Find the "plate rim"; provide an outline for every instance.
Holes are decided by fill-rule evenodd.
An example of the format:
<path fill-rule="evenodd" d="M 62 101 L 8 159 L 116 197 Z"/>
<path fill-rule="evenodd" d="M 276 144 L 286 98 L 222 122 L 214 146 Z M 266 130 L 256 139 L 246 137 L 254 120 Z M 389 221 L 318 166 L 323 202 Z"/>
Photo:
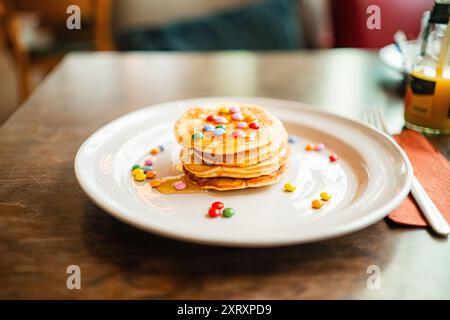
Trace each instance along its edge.
<path fill-rule="evenodd" d="M 412 165 L 406 153 L 391 136 L 359 120 L 346 117 L 332 112 L 315 109 L 313 104 L 293 100 L 252 96 L 206 96 L 194 98 L 166 101 L 142 107 L 136 110 L 126 113 L 106 123 L 92 133 L 80 146 L 74 159 L 74 170 L 77 181 L 86 196 L 100 208 L 118 220 L 143 231 L 175 240 L 198 244 L 228 247 L 251 248 L 263 248 L 278 247 L 302 244 L 326 240 L 338 237 L 362 230 L 386 217 L 391 212 L 400 205 L 410 192 L 414 175 Z M 295 105 L 292 109 L 303 110 L 321 115 L 330 116 L 342 121 L 358 125 L 376 133 L 391 144 L 401 156 L 406 168 L 406 177 L 405 182 L 400 191 L 387 203 L 352 222 L 326 229 L 316 236 L 312 236 L 305 239 L 288 239 L 264 241 L 258 239 L 254 240 L 236 241 L 200 238 L 160 229 L 154 226 L 140 224 L 133 219 L 128 218 L 126 214 L 117 212 L 115 207 L 96 198 L 98 192 L 80 177 L 82 154 L 87 144 L 104 130 L 128 117 L 132 117 L 136 114 L 152 108 L 167 105 L 188 104 L 198 100 L 207 101 L 223 100 L 228 101 L 245 100 L 249 101 L 254 100 L 264 101 L 268 104 L 272 102 Z"/>

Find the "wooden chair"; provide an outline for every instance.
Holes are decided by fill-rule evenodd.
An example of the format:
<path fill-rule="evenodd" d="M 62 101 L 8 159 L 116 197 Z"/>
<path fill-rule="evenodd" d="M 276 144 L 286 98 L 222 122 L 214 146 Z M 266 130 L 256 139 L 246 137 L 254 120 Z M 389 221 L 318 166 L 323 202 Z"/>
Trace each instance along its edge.
<path fill-rule="evenodd" d="M 80 49 L 95 50 L 113 50 L 111 18 L 112 0 L 41 0 L 37 1 L 27 0 L 0 0 L 0 25 L 4 41 L 10 49 L 16 65 L 19 85 L 19 95 L 20 101 L 25 100 L 32 91 L 31 70 L 35 68 L 42 68 L 46 74 L 57 63 L 66 52 Z M 37 53 L 26 46 L 21 38 L 21 15 L 32 13 L 38 16 L 41 22 L 40 26 L 50 30 L 55 37 L 55 46 Z M 66 11 L 68 6 L 73 4 L 80 6 L 82 30 L 67 30 L 66 21 L 69 15 Z M 61 43 L 65 45 L 58 47 Z"/>

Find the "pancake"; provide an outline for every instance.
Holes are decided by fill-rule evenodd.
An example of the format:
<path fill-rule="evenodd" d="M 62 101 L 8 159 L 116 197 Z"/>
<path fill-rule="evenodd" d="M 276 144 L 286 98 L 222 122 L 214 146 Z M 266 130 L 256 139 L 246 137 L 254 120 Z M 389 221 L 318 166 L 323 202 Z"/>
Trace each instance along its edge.
<path fill-rule="evenodd" d="M 232 190 L 236 190 L 240 189 L 260 187 L 270 185 L 278 182 L 281 176 L 286 169 L 286 165 L 283 165 L 275 172 L 269 175 L 263 175 L 258 177 L 250 178 L 230 178 L 226 177 L 210 178 L 201 178 L 197 177 L 188 171 L 184 170 L 186 177 L 188 181 L 194 184 L 203 189 L 212 189 L 220 191 Z"/>
<path fill-rule="evenodd" d="M 174 134 L 181 147 L 180 156 L 185 177 L 190 183 L 202 189 L 227 190 L 233 190 L 265 186 L 277 182 L 285 170 L 290 153 L 290 149 L 287 143 L 288 136 L 281 121 L 263 108 L 252 104 L 226 103 L 214 107 L 208 106 L 197 106 L 186 110 L 180 118 L 175 122 Z"/>
<path fill-rule="evenodd" d="M 288 146 L 284 146 L 280 152 L 265 160 L 253 165 L 237 167 L 216 165 L 212 165 L 191 163 L 183 163 L 183 168 L 187 171 L 199 178 L 228 177 L 239 178 L 251 178 L 263 175 L 268 175 L 276 171 L 286 163 L 290 154 L 290 150 Z"/>
<path fill-rule="evenodd" d="M 183 163 L 217 165 L 233 167 L 245 167 L 259 163 L 275 156 L 279 154 L 281 150 L 287 146 L 287 138 L 285 141 L 275 148 L 275 146 L 268 148 L 264 148 L 258 152 L 254 151 L 243 152 L 240 154 L 233 154 L 218 156 L 213 156 L 211 155 L 198 153 L 194 150 L 182 149 L 180 153 L 180 158 Z"/>
<path fill-rule="evenodd" d="M 255 150 L 269 144 L 274 140 L 279 138 L 283 128 L 281 121 L 263 108 L 255 105 L 234 103 L 226 103 L 216 107 L 203 107 L 199 106 L 189 109 L 176 121 L 174 129 L 174 134 L 179 144 L 188 149 L 194 148 L 202 153 L 214 155 L 229 154 L 244 152 L 247 150 Z M 239 106 L 242 116 L 250 116 L 254 117 L 259 125 L 259 129 L 246 128 L 241 130 L 244 134 L 244 137 L 238 139 L 232 138 L 232 133 L 236 128 L 237 123 L 244 121 L 239 120 L 232 120 L 232 113 L 219 113 L 222 107 Z M 225 119 L 226 123 L 223 124 L 225 132 L 222 136 L 218 137 L 210 132 L 204 132 L 203 138 L 199 140 L 192 139 L 193 132 L 202 132 L 205 124 L 208 123 L 215 125 L 218 123 L 206 121 L 209 115 L 219 116 Z"/>
<path fill-rule="evenodd" d="M 196 157 L 195 159 L 196 163 L 201 163 L 197 160 L 201 159 L 203 163 L 210 164 L 214 164 L 226 166 L 247 166 L 255 164 L 273 156 L 281 150 L 285 146 L 287 145 L 287 140 L 288 136 L 286 131 L 283 127 L 282 129 L 280 137 L 268 145 L 262 146 L 255 149 L 242 151 L 237 153 L 217 154 L 209 154 L 205 152 L 201 152 L 194 148 L 192 150 Z"/>

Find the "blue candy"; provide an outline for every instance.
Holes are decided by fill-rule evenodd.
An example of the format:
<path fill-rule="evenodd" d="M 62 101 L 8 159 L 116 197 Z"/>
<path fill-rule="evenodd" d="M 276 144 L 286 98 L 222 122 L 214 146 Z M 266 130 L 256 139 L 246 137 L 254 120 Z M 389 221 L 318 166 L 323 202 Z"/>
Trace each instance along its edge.
<path fill-rule="evenodd" d="M 220 136 L 224 134 L 225 134 L 225 130 L 222 128 L 215 128 L 213 131 L 214 135 L 216 136 Z"/>
<path fill-rule="evenodd" d="M 203 129 L 208 132 L 213 131 L 215 128 L 215 126 L 211 124 L 208 124 L 204 125 Z"/>
<path fill-rule="evenodd" d="M 298 137 L 294 135 L 290 135 L 288 139 L 288 143 L 293 144 L 297 143 L 298 141 Z"/>
<path fill-rule="evenodd" d="M 151 171 L 153 170 L 153 167 L 151 166 L 144 166 L 143 169 L 144 173 L 148 173 L 146 172 Z"/>

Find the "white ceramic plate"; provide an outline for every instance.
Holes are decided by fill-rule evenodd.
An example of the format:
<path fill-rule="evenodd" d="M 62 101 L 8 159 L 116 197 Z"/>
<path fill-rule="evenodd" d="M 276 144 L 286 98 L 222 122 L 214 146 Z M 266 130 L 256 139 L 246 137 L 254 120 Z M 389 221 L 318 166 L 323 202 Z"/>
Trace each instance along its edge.
<path fill-rule="evenodd" d="M 118 219 L 143 230 L 176 239 L 206 244 L 242 247 L 268 247 L 309 242 L 343 235 L 371 225 L 384 217 L 400 204 L 409 192 L 412 179 L 412 168 L 405 154 L 390 137 L 363 124 L 335 115 L 317 111 L 297 102 L 260 98 L 217 97 L 171 102 L 142 109 L 119 118 L 98 130 L 80 147 L 75 160 L 75 172 L 81 187 L 95 203 Z M 224 101 L 248 102 L 262 105 L 282 120 L 289 133 L 300 138 L 296 144 L 291 144 L 292 152 L 288 168 L 279 183 L 267 187 L 236 191 L 164 195 L 153 189 L 145 182 L 135 183 L 129 174 L 131 166 L 149 157 L 148 150 L 163 143 L 167 149 L 157 157 L 154 165 L 159 177 L 177 174 L 173 161 L 177 161 L 179 149 L 172 134 L 173 123 L 185 108 L 195 105 L 214 105 Z M 232 218 L 207 218 L 207 211 L 212 202 L 219 200 L 237 211 Z M 311 201 L 319 196 L 322 191 L 332 194 L 332 200 L 319 210 L 311 208 Z M 304 152 L 305 143 L 323 142 L 328 148 L 321 152 Z M 294 193 L 282 192 L 282 186 L 289 181 L 298 186 Z M 337 162 L 329 163 L 328 152 L 337 153 L 341 157 Z"/>

